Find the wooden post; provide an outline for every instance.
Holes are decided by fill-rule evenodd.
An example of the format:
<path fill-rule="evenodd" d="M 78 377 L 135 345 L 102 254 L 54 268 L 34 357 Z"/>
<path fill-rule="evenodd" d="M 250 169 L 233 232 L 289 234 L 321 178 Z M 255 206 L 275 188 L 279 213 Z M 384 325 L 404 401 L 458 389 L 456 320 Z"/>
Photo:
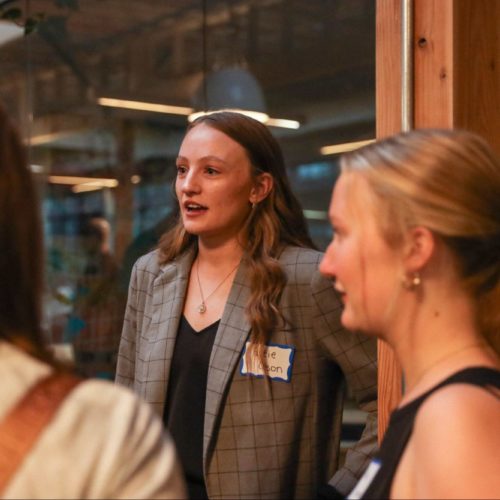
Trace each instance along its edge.
<path fill-rule="evenodd" d="M 401 20 L 401 0 L 378 0 L 376 12 L 376 135 L 378 139 L 401 131 L 401 57 L 402 53 Z M 395 408 L 399 401 L 402 393 L 401 369 L 391 348 L 383 342 L 378 341 L 378 429 L 379 441 L 381 440 L 386 429 L 391 411 Z"/>
<path fill-rule="evenodd" d="M 413 49 L 414 71 L 414 128 L 440 127 L 445 128 L 462 128 L 474 131 L 485 137 L 500 155 L 500 0 L 414 0 L 414 31 Z M 401 131 L 401 0 L 377 0 L 376 23 L 376 121 L 377 139 Z M 390 412 L 397 404 L 401 396 L 401 371 L 391 349 L 380 341 L 378 350 L 379 358 L 379 439 L 383 436 Z"/>
<path fill-rule="evenodd" d="M 500 154 L 500 2 L 496 0 L 416 0 L 415 5 L 415 126 L 420 127 L 464 128 L 481 134 Z"/>

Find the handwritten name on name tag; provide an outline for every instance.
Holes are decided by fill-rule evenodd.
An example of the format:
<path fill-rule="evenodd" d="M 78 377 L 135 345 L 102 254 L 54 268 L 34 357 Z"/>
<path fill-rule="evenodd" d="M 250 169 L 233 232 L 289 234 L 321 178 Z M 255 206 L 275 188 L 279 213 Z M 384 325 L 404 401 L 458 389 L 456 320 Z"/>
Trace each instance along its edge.
<path fill-rule="evenodd" d="M 257 351 L 250 350 L 249 366 L 247 366 L 247 351 L 252 343 L 247 342 L 244 349 L 240 367 L 240 374 L 245 375 L 249 375 L 257 377 L 262 377 L 266 376 L 274 380 L 290 382 L 292 373 L 293 359 L 295 351 L 295 347 L 291 346 L 276 344 L 267 344 L 264 349 L 264 365 L 257 355 Z"/>

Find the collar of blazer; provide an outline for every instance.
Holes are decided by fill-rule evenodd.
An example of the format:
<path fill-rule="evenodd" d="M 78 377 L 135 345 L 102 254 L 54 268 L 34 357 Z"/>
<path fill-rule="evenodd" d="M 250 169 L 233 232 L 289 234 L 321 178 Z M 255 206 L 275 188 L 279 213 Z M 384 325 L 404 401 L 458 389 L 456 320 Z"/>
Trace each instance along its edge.
<path fill-rule="evenodd" d="M 247 277 L 247 266 L 244 259 L 242 259 L 231 288 L 216 336 L 210 359 L 207 382 L 207 393 L 205 409 L 204 440 L 204 465 L 206 466 L 208 457 L 210 457 L 215 443 L 216 432 L 213 430 L 223 410 L 223 403 L 230 388 L 233 377 L 238 368 L 244 346 L 250 332 L 250 324 L 245 313 L 247 302 L 250 296 L 250 282 Z"/>
<path fill-rule="evenodd" d="M 159 272 L 155 279 L 155 287 L 163 285 L 166 282 L 174 280 L 187 280 L 189 277 L 189 273 L 197 251 L 193 248 L 190 248 L 174 260 L 159 266 Z"/>
<path fill-rule="evenodd" d="M 250 333 L 250 324 L 245 313 L 246 306 L 250 293 L 250 285 L 247 276 L 247 266 L 243 258 L 234 279 L 215 339 L 210 359 L 208 372 L 205 411 L 204 436 L 204 464 L 213 446 L 215 434 L 214 429 L 223 408 L 222 403 L 230 387 L 231 382 L 239 363 L 244 345 Z M 174 261 L 160 267 L 160 271 L 153 284 L 153 303 L 154 309 L 151 326 L 155 331 L 151 332 L 156 340 L 166 339 L 163 365 L 162 366 L 163 373 L 159 374 L 163 383 L 159 385 L 155 399 L 161 398 L 161 409 L 164 404 L 174 346 L 185 299 L 190 271 L 196 252 L 191 250 L 181 255 Z M 155 342 L 158 348 L 161 343 Z"/>

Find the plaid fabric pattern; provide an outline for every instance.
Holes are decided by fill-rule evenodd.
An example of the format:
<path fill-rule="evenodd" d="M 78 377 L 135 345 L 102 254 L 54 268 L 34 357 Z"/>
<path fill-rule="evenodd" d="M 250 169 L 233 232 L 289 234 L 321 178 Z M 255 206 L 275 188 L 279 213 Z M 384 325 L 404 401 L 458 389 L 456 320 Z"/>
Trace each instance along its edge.
<path fill-rule="evenodd" d="M 289 279 L 280 302 L 288 325 L 272 333 L 271 342 L 296 347 L 290 383 L 241 375 L 239 369 L 243 349 L 251 330 L 244 311 L 250 291 L 244 262 L 238 270 L 219 327 L 211 355 L 208 374 L 204 432 L 204 466 L 208 495 L 212 498 L 313 498 L 319 484 L 329 481 L 343 493 L 349 492 L 366 466 L 376 447 L 376 342 L 345 331 L 340 324 L 341 305 L 330 282 L 319 274 L 318 267 L 322 254 L 312 250 L 289 247 L 279 258 Z M 163 267 L 158 266 L 156 253 L 152 252 L 138 260 L 132 274 L 127 308 L 118 359 L 117 382 L 131 387 L 161 414 L 165 403 L 171 359 L 183 306 L 193 254 L 188 253 Z M 348 453 L 344 467 L 337 471 L 345 381 L 362 409 L 370 413 L 361 441 Z"/>

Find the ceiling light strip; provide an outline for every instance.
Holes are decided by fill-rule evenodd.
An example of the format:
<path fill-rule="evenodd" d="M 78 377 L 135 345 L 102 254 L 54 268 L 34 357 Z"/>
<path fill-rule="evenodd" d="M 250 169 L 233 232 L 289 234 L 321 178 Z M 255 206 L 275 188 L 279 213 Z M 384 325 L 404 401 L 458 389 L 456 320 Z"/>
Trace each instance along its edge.
<path fill-rule="evenodd" d="M 300 122 L 295 120 L 284 119 L 276 118 L 268 118 L 268 119 L 265 123 L 269 126 L 284 128 L 293 129 L 299 129 L 300 127 Z"/>
<path fill-rule="evenodd" d="M 267 123 L 269 116 L 265 113 L 256 111 L 240 109 L 232 108 L 225 108 L 225 109 L 206 111 L 202 111 L 194 112 L 188 116 L 188 121 L 191 122 L 202 116 L 210 115 L 221 111 L 234 112 L 239 113 L 252 118 L 262 123 Z"/>
<path fill-rule="evenodd" d="M 329 155 L 338 154 L 354 150 L 371 143 L 375 142 L 375 139 L 371 139 L 367 140 L 351 142 L 333 145 L 325 146 L 321 147 L 320 151 L 322 155 Z"/>
<path fill-rule="evenodd" d="M 102 190 L 105 186 L 97 185 L 81 184 L 77 184 L 79 185 L 74 185 L 71 189 L 73 193 L 89 192 L 92 191 Z"/>
<path fill-rule="evenodd" d="M 99 105 L 104 106 L 118 108 L 130 109 L 134 110 L 155 112 L 169 114 L 183 115 L 185 116 L 189 115 L 193 112 L 193 108 L 179 106 L 169 105 L 147 102 L 126 100 L 104 97 L 99 97 L 97 101 Z"/>
<path fill-rule="evenodd" d="M 104 97 L 97 98 L 98 104 L 102 106 L 135 110 L 140 111 L 145 111 L 188 116 L 188 121 L 191 122 L 200 116 L 222 110 L 210 111 L 202 111 L 196 112 L 193 108 L 169 105 L 148 102 L 127 100 Z M 292 129 L 296 129 L 300 128 L 300 122 L 295 120 L 276 118 L 269 117 L 266 113 L 249 110 L 237 109 L 226 109 L 223 111 L 231 111 L 240 113 L 253 118 L 269 126 Z"/>
<path fill-rule="evenodd" d="M 98 185 L 102 187 L 115 187 L 119 184 L 117 179 L 109 178 L 77 177 L 79 176 L 59 176 L 55 175 L 48 177 L 49 183 L 55 184 L 70 185 Z"/>

